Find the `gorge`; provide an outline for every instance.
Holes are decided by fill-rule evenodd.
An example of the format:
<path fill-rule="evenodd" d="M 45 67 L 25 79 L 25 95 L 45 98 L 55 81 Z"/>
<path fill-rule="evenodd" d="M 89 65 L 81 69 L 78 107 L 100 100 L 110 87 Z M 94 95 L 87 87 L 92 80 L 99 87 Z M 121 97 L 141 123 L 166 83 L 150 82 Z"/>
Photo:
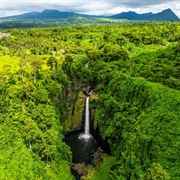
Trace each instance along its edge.
<path fill-rule="evenodd" d="M 65 139 L 66 144 L 70 146 L 72 153 L 72 161 L 74 164 L 72 168 L 72 171 L 76 178 L 77 179 L 79 179 L 81 174 L 81 173 L 76 172 L 78 171 L 82 172 L 85 167 L 86 166 L 83 166 L 81 167 L 82 164 L 91 164 L 91 162 L 93 158 L 94 153 L 95 153 L 99 146 L 98 144 L 92 135 L 90 131 L 91 122 L 92 122 L 90 118 L 90 112 L 89 105 L 90 95 L 92 93 L 89 93 L 89 94 L 86 98 L 85 103 L 84 113 L 83 117 L 85 118 L 84 121 L 84 128 L 78 131 L 71 132 Z M 74 169 L 79 169 L 76 171 L 74 171 Z M 76 167 L 79 166 L 78 168 Z"/>

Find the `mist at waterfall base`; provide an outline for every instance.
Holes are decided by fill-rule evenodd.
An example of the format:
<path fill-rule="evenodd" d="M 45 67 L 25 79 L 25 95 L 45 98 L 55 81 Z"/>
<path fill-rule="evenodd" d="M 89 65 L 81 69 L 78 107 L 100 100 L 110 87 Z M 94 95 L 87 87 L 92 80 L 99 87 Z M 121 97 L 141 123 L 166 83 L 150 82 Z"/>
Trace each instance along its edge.
<path fill-rule="evenodd" d="M 67 145 L 68 145 L 72 148 L 71 149 L 73 156 L 73 163 L 84 163 L 88 164 L 91 163 L 92 158 L 95 151 L 97 150 L 98 146 L 97 142 L 96 141 L 90 133 L 90 123 L 89 104 L 89 97 L 90 99 L 89 95 L 86 99 L 85 112 L 85 117 L 84 130 L 78 131 L 73 132 L 67 136 L 66 136 L 65 140 Z"/>
<path fill-rule="evenodd" d="M 66 144 L 70 146 L 73 156 L 73 160 L 72 158 L 73 163 L 83 163 L 90 164 L 93 157 L 94 152 L 97 150 L 98 146 L 97 142 L 96 141 L 92 136 L 89 138 L 88 139 L 84 138 L 78 138 L 82 135 L 83 131 L 77 131 L 72 133 L 66 137 Z"/>

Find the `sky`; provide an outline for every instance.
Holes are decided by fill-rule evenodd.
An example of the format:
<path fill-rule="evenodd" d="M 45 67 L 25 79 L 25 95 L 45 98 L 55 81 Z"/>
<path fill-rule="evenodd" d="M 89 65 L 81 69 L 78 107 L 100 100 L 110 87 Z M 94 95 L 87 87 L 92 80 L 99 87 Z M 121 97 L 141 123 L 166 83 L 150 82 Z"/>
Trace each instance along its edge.
<path fill-rule="evenodd" d="M 156 13 L 160 12 L 165 9 L 170 8 L 180 19 L 180 0 L 0 0 L 0 17 L 2 17 L 20 14 L 28 12 L 36 11 L 40 12 L 44 10 L 45 9 L 55 9 L 61 11 L 67 11 L 71 12 L 87 14 L 96 15 L 111 15 L 129 11 L 134 11 L 138 13 L 147 13 L 149 12 Z"/>

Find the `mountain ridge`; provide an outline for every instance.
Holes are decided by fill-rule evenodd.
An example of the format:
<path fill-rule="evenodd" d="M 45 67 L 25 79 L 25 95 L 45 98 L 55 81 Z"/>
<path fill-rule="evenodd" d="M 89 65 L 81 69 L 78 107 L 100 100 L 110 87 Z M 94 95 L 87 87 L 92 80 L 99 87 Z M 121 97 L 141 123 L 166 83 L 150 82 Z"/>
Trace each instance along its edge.
<path fill-rule="evenodd" d="M 100 18 L 105 17 L 107 18 L 122 19 L 144 21 L 178 21 L 180 20 L 178 16 L 169 8 L 157 13 L 148 12 L 148 13 L 139 14 L 133 11 L 125 12 L 124 12 L 110 16 L 100 16 L 92 15 L 80 14 L 72 12 L 65 11 L 53 10 L 46 9 L 41 12 L 32 12 L 26 13 L 19 15 L 4 17 L 0 18 L 2 20 L 31 20 L 52 20 L 69 18 L 75 16 L 87 17 Z"/>
<path fill-rule="evenodd" d="M 150 13 L 139 14 L 133 11 L 125 12 L 124 12 L 111 16 L 111 18 L 120 19 L 124 19 L 122 18 L 129 20 L 141 20 L 158 21 L 178 21 L 180 20 L 178 16 L 169 8 L 167 9 L 166 9 L 160 12 L 156 13 L 148 12 Z"/>

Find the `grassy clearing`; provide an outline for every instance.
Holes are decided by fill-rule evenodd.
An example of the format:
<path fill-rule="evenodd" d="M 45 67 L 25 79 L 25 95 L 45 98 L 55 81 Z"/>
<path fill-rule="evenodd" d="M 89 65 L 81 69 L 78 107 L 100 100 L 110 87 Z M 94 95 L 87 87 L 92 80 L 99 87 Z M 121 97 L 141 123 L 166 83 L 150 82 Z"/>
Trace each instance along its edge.
<path fill-rule="evenodd" d="M 8 55 L 0 55 L 0 72 L 7 71 L 14 72 L 19 70 L 20 68 L 20 58 L 15 56 L 11 57 Z M 48 66 L 47 68 L 47 61 L 50 56 L 40 56 L 40 57 L 42 61 L 42 69 L 45 70 L 49 68 Z"/>
<path fill-rule="evenodd" d="M 123 19 L 119 19 L 105 18 L 101 18 L 101 20 L 107 22 L 120 23 L 127 22 L 129 20 Z"/>
<path fill-rule="evenodd" d="M 14 72 L 18 70 L 20 68 L 19 63 L 19 58 L 17 57 L 11 57 L 8 55 L 3 55 L 1 56 L 0 57 L 0 72 L 5 71 L 9 71 Z"/>
<path fill-rule="evenodd" d="M 0 72 L 7 71 L 14 72 L 19 70 L 20 68 L 20 58 L 15 56 L 11 57 L 8 55 L 0 55 Z M 47 62 L 49 58 L 50 57 L 53 55 L 43 55 L 38 57 L 41 59 L 42 65 L 42 70 L 45 70 L 50 68 L 47 66 Z M 58 59 L 62 57 L 57 56 L 56 58 Z"/>

